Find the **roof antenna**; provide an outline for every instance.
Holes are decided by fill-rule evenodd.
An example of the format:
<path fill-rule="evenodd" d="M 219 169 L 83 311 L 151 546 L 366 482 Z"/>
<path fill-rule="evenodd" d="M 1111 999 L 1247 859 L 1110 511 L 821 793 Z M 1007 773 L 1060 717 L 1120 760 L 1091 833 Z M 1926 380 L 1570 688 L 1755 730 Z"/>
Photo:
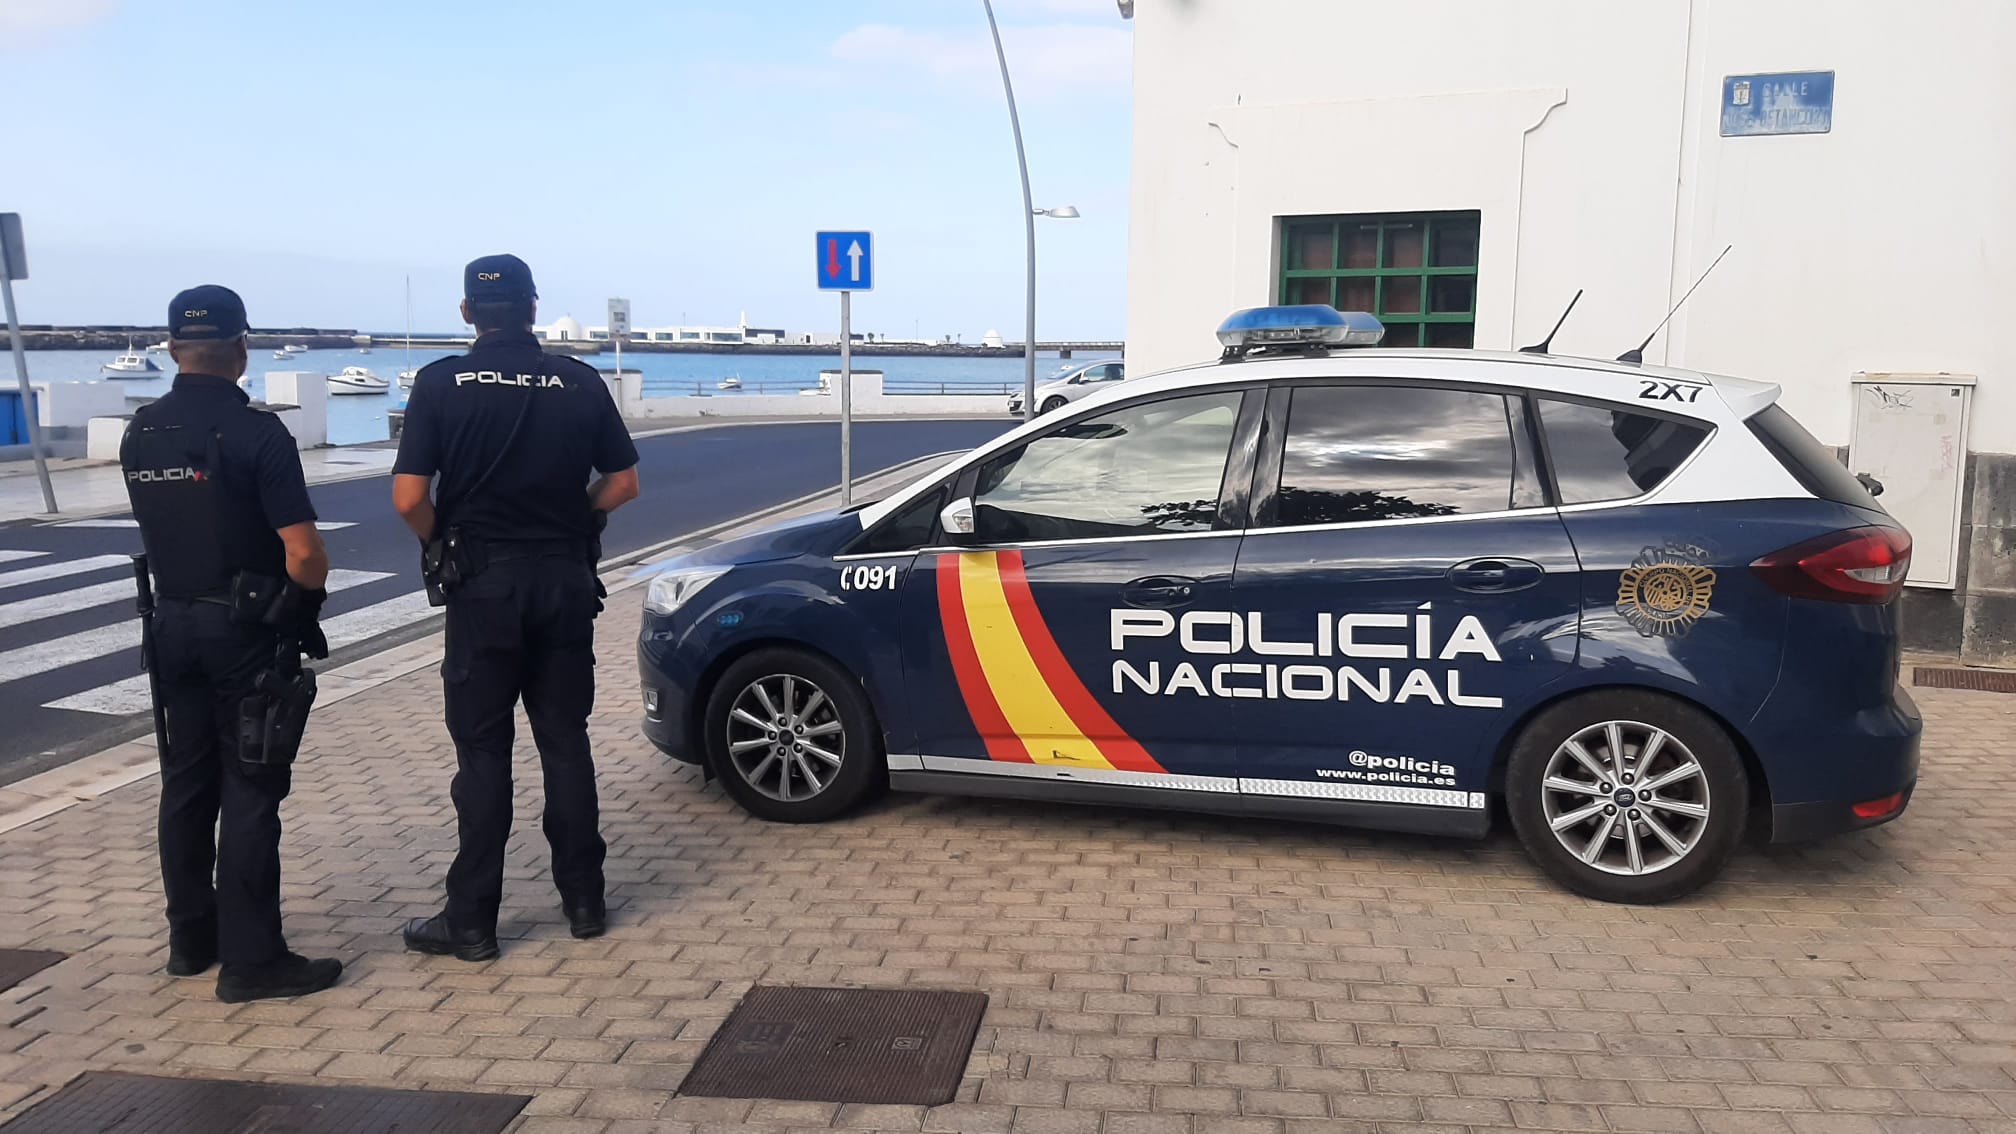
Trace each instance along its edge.
<path fill-rule="evenodd" d="M 1519 353 L 1549 354 L 1551 347 L 1551 343 L 1568 316 L 1583 294 L 1583 288 L 1578 290 L 1557 322 L 1542 342 L 1519 349 Z"/>
<path fill-rule="evenodd" d="M 1727 246 L 1695 282 L 1639 346 L 1619 356 L 1616 361 L 1635 364 L 1643 363 L 1643 352 L 1660 330 L 1664 328 L 1673 316 L 1728 253 L 1733 248 L 1733 244 Z"/>

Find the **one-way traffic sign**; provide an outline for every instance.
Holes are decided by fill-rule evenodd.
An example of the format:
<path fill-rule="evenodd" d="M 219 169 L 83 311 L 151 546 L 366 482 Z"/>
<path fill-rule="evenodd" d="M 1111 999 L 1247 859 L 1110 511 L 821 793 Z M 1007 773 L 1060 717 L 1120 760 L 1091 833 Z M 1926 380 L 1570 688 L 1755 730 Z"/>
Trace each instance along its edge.
<path fill-rule="evenodd" d="M 873 290 L 873 248 L 872 233 L 864 231 L 828 231 L 817 233 L 817 256 L 818 286 L 820 290 L 859 291 Z"/>

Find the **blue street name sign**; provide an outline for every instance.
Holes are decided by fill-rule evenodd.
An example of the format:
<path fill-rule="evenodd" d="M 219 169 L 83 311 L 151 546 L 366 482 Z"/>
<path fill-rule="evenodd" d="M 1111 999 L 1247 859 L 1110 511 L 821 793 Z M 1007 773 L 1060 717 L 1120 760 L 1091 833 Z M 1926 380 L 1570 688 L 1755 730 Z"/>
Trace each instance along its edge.
<path fill-rule="evenodd" d="M 818 286 L 820 290 L 847 291 L 867 291 L 873 288 L 873 234 L 866 231 L 822 231 L 817 234 L 817 260 Z"/>
<path fill-rule="evenodd" d="M 1724 80 L 1721 114 L 1720 134 L 1725 137 L 1744 136 L 1829 133 L 1831 129 L 1835 73 L 1831 71 L 1729 75 Z"/>

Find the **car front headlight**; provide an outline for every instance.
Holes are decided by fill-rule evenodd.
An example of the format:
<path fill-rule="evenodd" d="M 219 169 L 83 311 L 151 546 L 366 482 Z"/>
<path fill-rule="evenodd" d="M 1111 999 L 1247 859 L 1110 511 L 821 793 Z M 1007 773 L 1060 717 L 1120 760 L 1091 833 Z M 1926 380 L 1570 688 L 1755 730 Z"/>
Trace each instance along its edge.
<path fill-rule="evenodd" d="M 668 616 L 710 584 L 731 570 L 731 565 L 702 567 L 671 568 L 653 577 L 647 589 L 644 605 L 647 612 Z"/>

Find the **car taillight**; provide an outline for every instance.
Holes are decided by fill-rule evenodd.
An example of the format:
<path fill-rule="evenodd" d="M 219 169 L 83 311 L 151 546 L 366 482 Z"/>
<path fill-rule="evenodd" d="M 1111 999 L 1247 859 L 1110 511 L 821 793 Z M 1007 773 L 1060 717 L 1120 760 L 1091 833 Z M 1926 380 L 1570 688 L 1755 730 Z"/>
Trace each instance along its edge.
<path fill-rule="evenodd" d="M 1839 531 L 1788 547 L 1760 558 L 1751 565 L 1752 573 L 1779 592 L 1796 597 L 1838 602 L 1885 604 L 1895 599 L 1902 588 L 1911 558 L 1911 539 L 1903 529 L 1881 525 L 1872 525 Z"/>

